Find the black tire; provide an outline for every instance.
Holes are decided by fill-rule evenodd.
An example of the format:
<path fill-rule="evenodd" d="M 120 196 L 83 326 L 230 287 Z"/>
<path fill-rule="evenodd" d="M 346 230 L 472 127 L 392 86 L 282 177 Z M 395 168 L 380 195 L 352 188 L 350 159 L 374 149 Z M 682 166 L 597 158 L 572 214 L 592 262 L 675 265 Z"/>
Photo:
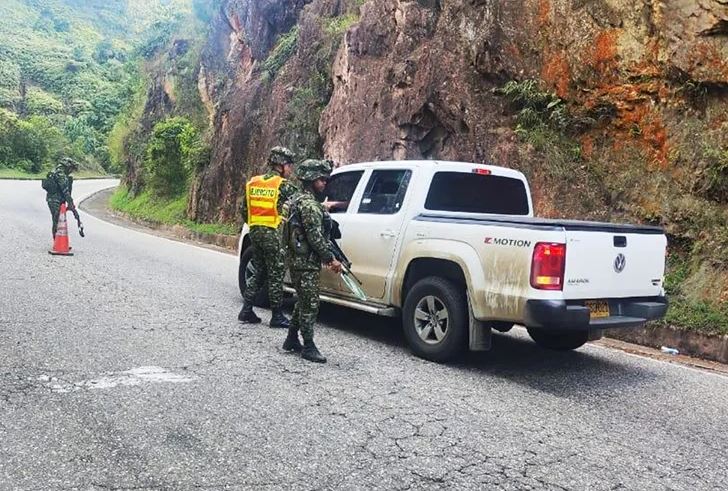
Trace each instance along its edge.
<path fill-rule="evenodd" d="M 571 331 L 549 330 L 538 328 L 527 328 L 528 333 L 535 343 L 541 347 L 553 350 L 562 351 L 574 350 L 584 345 L 588 340 L 588 331 Z"/>
<path fill-rule="evenodd" d="M 239 264 L 238 278 L 239 288 L 242 297 L 244 295 L 246 288 L 246 273 L 249 264 L 252 258 L 252 248 L 248 247 L 242 252 Z M 254 305 L 261 307 L 269 307 L 269 302 L 267 285 L 267 281 L 258 293 L 254 299 Z"/>
<path fill-rule="evenodd" d="M 436 362 L 444 362 L 454 359 L 463 353 L 467 347 L 468 337 L 468 309 L 464 288 L 448 280 L 437 277 L 427 277 L 417 282 L 407 293 L 403 311 L 403 327 L 405 336 L 411 349 L 415 355 Z M 418 306 L 427 307 L 429 298 L 434 298 L 435 312 L 442 313 L 441 307 L 444 307 L 447 318 L 446 328 L 442 337 L 438 338 L 433 327 L 435 321 L 441 327 L 437 332 L 443 333 L 443 322 L 431 319 L 429 324 L 422 319 L 415 319 Z M 420 314 L 433 312 L 432 309 L 421 310 Z M 423 335 L 429 333 L 426 340 Z"/>

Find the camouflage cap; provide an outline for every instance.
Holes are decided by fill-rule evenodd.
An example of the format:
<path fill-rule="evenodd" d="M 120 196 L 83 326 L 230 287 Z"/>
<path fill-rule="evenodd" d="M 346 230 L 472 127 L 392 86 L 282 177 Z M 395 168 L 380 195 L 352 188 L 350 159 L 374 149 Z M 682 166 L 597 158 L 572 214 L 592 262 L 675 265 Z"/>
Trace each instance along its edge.
<path fill-rule="evenodd" d="M 269 165 L 273 166 L 276 165 L 293 164 L 295 159 L 295 153 L 288 149 L 284 147 L 276 146 L 271 149 L 269 157 Z"/>
<path fill-rule="evenodd" d="M 58 160 L 59 165 L 60 165 L 68 170 L 77 170 L 79 166 L 77 162 L 76 162 L 72 159 L 67 157 L 63 157 Z"/>
<path fill-rule="evenodd" d="M 322 160 L 308 159 L 298 165 L 296 169 L 296 175 L 300 181 L 313 181 L 320 178 L 329 176 L 333 170 L 330 161 Z"/>

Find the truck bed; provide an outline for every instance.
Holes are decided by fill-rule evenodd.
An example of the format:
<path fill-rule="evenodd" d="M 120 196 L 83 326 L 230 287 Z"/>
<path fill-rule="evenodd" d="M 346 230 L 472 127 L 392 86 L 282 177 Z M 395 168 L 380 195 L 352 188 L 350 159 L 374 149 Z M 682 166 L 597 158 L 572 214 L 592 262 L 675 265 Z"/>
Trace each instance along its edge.
<path fill-rule="evenodd" d="M 474 224 L 547 230 L 584 231 L 604 232 L 617 234 L 621 233 L 628 234 L 652 234 L 661 235 L 665 233 L 661 227 L 644 225 L 616 224 L 615 223 L 542 218 L 532 217 L 500 216 L 495 215 L 483 216 L 465 216 L 457 213 L 451 214 L 444 213 L 432 214 L 425 213 L 417 216 L 414 220 L 421 221 Z"/>

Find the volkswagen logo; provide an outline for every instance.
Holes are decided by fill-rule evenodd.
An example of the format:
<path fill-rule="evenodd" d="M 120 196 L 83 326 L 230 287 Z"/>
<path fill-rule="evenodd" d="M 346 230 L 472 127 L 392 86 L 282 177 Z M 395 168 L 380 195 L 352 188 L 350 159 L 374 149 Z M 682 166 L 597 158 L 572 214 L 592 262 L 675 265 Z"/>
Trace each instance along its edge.
<path fill-rule="evenodd" d="M 626 258 L 623 254 L 619 253 L 616 257 L 614 261 L 614 269 L 617 273 L 621 273 L 625 268 L 626 264 Z"/>

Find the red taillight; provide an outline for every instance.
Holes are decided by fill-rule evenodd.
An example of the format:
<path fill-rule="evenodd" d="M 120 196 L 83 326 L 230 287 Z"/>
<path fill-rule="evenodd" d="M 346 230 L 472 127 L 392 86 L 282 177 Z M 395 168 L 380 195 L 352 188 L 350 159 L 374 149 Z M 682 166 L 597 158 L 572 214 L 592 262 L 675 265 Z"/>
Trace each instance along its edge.
<path fill-rule="evenodd" d="M 488 169 L 482 168 L 474 168 L 472 172 L 476 174 L 483 175 L 490 175 L 491 173 L 492 172 Z"/>
<path fill-rule="evenodd" d="M 565 266 L 566 248 L 566 244 L 554 243 L 537 243 L 533 252 L 530 283 L 533 288 L 543 290 L 563 290 L 563 283 Z"/>

